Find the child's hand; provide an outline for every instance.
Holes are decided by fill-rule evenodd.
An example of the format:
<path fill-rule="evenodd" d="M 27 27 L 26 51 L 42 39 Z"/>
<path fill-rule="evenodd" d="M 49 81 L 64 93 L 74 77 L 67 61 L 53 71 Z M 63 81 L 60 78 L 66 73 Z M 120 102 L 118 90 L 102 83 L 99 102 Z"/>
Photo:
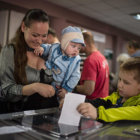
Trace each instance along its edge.
<path fill-rule="evenodd" d="M 92 104 L 88 103 L 81 103 L 77 108 L 78 112 L 86 117 L 89 117 L 95 120 L 97 119 L 97 110 Z"/>
<path fill-rule="evenodd" d="M 37 47 L 34 51 L 35 55 L 39 56 L 40 55 L 41 56 L 42 55 L 44 51 L 43 47 Z"/>
<path fill-rule="evenodd" d="M 62 88 L 57 91 L 59 92 L 58 95 L 60 98 L 64 98 L 66 93 L 68 92 L 63 88 Z"/>

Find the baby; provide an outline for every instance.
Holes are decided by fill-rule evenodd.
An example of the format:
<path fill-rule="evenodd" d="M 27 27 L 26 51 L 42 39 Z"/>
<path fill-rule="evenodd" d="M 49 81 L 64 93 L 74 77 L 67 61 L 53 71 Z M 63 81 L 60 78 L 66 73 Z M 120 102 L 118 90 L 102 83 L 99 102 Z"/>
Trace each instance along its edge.
<path fill-rule="evenodd" d="M 58 43 L 50 45 L 51 44 L 42 44 L 41 47 L 37 48 L 35 51 L 36 54 L 40 54 L 46 60 L 45 64 L 47 69 L 52 70 L 52 73 L 54 81 L 53 80 L 52 84 L 56 90 L 56 92 L 60 98 L 63 98 L 67 92 L 72 92 L 73 88 L 74 89 L 78 82 L 80 78 L 80 61 L 81 59 L 79 55 L 79 50 L 80 52 L 81 47 L 85 46 L 83 36 L 81 31 L 80 28 L 76 27 L 68 26 L 62 30 L 61 43 L 61 44 Z"/>

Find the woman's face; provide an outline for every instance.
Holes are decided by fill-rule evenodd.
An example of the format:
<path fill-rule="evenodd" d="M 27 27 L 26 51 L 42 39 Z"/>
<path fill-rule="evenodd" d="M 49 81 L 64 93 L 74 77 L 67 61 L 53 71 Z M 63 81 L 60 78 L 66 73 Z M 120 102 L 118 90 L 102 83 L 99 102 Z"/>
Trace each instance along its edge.
<path fill-rule="evenodd" d="M 29 47 L 34 49 L 38 47 L 40 47 L 41 44 L 46 42 L 48 30 L 49 29 L 49 25 L 48 22 L 33 22 L 30 27 L 26 27 L 23 22 L 21 29 L 24 34 L 24 37 L 26 42 Z"/>

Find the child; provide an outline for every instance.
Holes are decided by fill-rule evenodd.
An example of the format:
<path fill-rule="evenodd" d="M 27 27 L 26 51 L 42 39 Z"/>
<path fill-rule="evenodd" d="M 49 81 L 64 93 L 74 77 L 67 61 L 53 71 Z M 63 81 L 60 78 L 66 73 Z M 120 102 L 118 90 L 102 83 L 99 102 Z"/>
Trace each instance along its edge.
<path fill-rule="evenodd" d="M 83 103 L 78 106 L 77 110 L 83 115 L 87 117 L 91 117 L 93 119 L 106 121 L 104 122 L 112 122 L 122 120 L 140 120 L 140 57 L 136 57 L 138 58 L 130 58 L 123 63 L 121 64 L 120 68 L 118 84 L 118 92 L 115 92 L 113 93 L 109 96 L 103 99 L 99 98 L 94 100 L 88 100 L 89 103 Z"/>
<path fill-rule="evenodd" d="M 76 27 L 68 26 L 67 28 L 63 29 L 62 34 L 61 40 L 61 44 L 53 44 L 51 45 L 47 44 L 43 44 L 41 45 L 42 47 L 37 48 L 35 51 L 36 54 L 41 54 L 44 59 L 47 60 L 45 64 L 46 64 L 47 69 L 52 70 L 53 77 L 54 81 L 53 80 L 52 84 L 55 88 L 57 93 L 59 93 L 58 96 L 63 98 L 67 92 L 72 92 L 72 91 L 77 84 L 80 78 L 80 60 L 79 52 L 82 46 L 85 46 L 83 36 L 81 31 L 80 28 Z M 43 56 L 42 54 L 43 52 Z"/>

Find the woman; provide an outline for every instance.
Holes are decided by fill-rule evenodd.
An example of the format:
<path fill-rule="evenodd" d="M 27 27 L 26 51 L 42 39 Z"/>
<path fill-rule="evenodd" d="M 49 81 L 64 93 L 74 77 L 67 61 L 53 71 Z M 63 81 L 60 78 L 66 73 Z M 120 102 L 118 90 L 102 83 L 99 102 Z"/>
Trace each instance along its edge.
<path fill-rule="evenodd" d="M 46 62 L 40 57 L 35 55 L 33 51 L 43 43 L 46 41 L 49 27 L 48 15 L 43 11 L 39 9 L 30 9 L 26 14 L 22 21 L 21 25 L 17 31 L 15 36 L 11 43 L 7 46 L 3 48 L 1 53 L 0 56 L 0 75 L 2 90 L 2 96 L 8 105 L 6 105 L 7 110 L 5 111 L 5 107 L 4 105 L 4 110 L 1 111 L 4 112 L 9 112 L 25 110 L 33 109 L 46 108 L 51 107 L 58 106 L 57 100 L 55 96 L 55 92 L 54 88 L 50 85 L 48 85 L 52 80 L 51 74 L 49 71 L 45 70 L 46 68 L 44 64 Z"/>

